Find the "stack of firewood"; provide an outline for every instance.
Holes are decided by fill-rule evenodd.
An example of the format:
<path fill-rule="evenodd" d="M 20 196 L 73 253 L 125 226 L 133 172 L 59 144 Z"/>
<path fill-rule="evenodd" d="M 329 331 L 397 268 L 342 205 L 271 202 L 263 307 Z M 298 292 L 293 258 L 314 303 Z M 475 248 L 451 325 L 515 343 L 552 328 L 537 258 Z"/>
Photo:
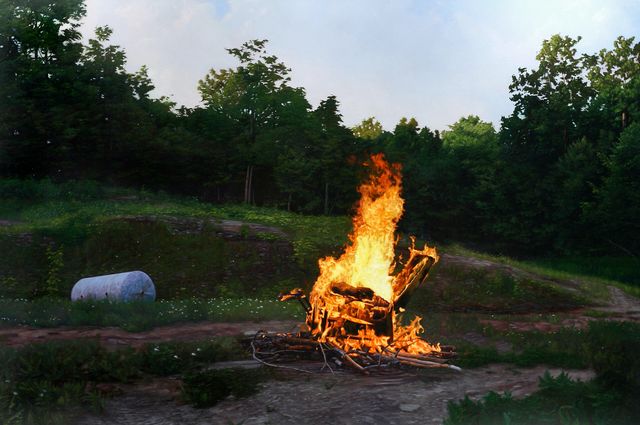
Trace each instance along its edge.
<path fill-rule="evenodd" d="M 291 366 L 291 362 L 297 360 L 318 360 L 324 363 L 320 369 L 333 371 L 334 366 L 340 367 L 345 366 L 366 374 L 372 371 L 393 367 L 408 366 L 418 368 L 446 368 L 460 370 L 457 366 L 447 364 L 450 360 L 456 357 L 455 346 L 440 346 L 440 352 L 432 352 L 427 355 L 412 354 L 402 350 L 396 351 L 389 347 L 383 348 L 378 352 L 372 353 L 356 350 L 346 352 L 332 344 L 327 342 L 320 342 L 314 339 L 308 333 L 290 334 L 279 333 L 273 334 L 260 331 L 249 341 L 254 359 L 268 366 L 288 368 L 308 372 L 312 371 Z"/>

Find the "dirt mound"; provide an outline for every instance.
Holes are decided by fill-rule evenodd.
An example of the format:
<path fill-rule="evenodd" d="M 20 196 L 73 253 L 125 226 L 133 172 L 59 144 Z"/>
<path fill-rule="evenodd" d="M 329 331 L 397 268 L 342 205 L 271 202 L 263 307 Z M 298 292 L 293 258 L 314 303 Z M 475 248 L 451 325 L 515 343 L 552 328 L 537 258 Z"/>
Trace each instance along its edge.
<path fill-rule="evenodd" d="M 424 286 L 415 293 L 411 301 L 412 308 L 418 311 L 444 311 L 515 314 L 571 311 L 593 303 L 579 290 L 579 283 L 554 281 L 510 266 L 481 259 L 456 255 L 443 254 Z"/>

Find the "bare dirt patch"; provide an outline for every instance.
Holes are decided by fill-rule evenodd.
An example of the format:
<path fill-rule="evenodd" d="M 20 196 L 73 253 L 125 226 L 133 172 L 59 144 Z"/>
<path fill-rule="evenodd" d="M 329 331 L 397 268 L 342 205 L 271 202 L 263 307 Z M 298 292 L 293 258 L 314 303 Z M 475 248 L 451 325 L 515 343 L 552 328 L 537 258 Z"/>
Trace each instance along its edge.
<path fill-rule="evenodd" d="M 255 223 L 246 222 L 234 220 L 218 219 L 196 218 L 165 216 L 152 216 L 128 215 L 114 217 L 113 220 L 138 223 L 162 223 L 166 225 L 172 234 L 201 234 L 206 227 L 214 228 L 218 236 L 228 239 L 243 239 L 260 237 L 260 235 L 270 235 L 277 238 L 285 239 L 288 237 L 287 233 L 276 227 Z"/>
<path fill-rule="evenodd" d="M 233 336 L 248 333 L 254 333 L 260 330 L 272 332 L 289 332 L 299 328 L 300 322 L 294 321 L 265 321 L 260 323 L 252 322 L 221 322 L 215 323 L 211 322 L 189 323 L 158 327 L 146 332 L 132 333 L 113 327 L 79 327 L 37 328 L 22 326 L 0 328 L 0 341 L 3 345 L 15 347 L 23 346 L 28 344 L 56 340 L 67 340 L 88 339 L 97 340 L 106 347 L 113 348 L 131 347 L 138 348 L 147 343 L 162 342 L 175 342 L 198 341 L 220 336 Z"/>
<path fill-rule="evenodd" d="M 91 425 L 139 424 L 143 425 L 212 424 L 242 424 L 246 425 L 269 424 L 416 424 L 441 423 L 446 414 L 446 402 L 466 397 L 478 398 L 490 391 L 510 391 L 516 398 L 528 395 L 537 389 L 538 380 L 548 369 L 543 366 L 532 368 L 515 368 L 507 365 L 497 364 L 460 373 L 446 370 L 430 370 L 423 372 L 394 370 L 384 374 L 364 376 L 346 371 L 333 375 L 329 373 L 316 375 L 287 374 L 286 378 L 265 383 L 260 392 L 246 399 L 228 399 L 211 408 L 197 409 L 181 403 L 175 380 L 147 382 L 125 389 L 125 394 L 107 401 L 103 415 L 87 415 L 77 418 L 76 424 Z M 594 376 L 591 371 L 567 371 L 573 379 L 587 380 Z M 559 369 L 548 370 L 554 377 L 563 371 Z"/>

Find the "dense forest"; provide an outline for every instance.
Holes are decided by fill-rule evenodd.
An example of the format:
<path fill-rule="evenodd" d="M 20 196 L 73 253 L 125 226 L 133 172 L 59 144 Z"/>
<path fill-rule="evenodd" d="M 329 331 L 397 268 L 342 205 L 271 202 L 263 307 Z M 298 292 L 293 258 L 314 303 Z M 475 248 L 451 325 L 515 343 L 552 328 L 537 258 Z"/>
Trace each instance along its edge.
<path fill-rule="evenodd" d="M 343 214 L 349 212 L 358 194 L 354 191 L 364 171 L 361 165 L 371 153 L 381 152 L 403 167 L 406 210 L 402 229 L 428 239 L 469 242 L 493 250 L 524 254 L 570 253 L 596 255 L 603 252 L 634 256 L 640 253 L 640 45 L 632 38 L 618 37 L 611 48 L 590 54 L 578 54 L 579 38 L 555 35 L 542 42 L 534 69 L 519 68 L 509 87 L 514 112 L 502 119 L 500 130 L 474 116 L 463 117 L 443 132 L 434 131 L 412 118 L 404 118 L 389 132 L 373 117 L 350 129 L 342 122 L 339 100 L 330 95 L 314 109 L 307 100 L 304 88 L 292 86 L 289 67 L 269 52 L 267 40 L 252 40 L 227 51 L 239 62 L 235 69 L 213 69 L 196 82 L 203 104 L 195 108 L 180 107 L 166 98 L 149 96 L 154 87 L 145 66 L 133 74 L 126 69 L 126 52 L 109 42 L 112 31 L 107 27 L 97 27 L 94 37 L 84 44 L 78 27 L 85 14 L 83 0 L 2 0 L 0 10 L 0 177 L 13 179 L 94 180 L 106 184 L 161 190 L 213 202 L 243 202 L 314 214 Z"/>

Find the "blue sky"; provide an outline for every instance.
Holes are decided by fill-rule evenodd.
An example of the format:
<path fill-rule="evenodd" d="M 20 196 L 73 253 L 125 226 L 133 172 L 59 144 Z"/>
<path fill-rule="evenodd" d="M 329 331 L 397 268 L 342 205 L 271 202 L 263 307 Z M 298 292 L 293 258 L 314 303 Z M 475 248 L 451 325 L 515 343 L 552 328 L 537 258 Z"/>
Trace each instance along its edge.
<path fill-rule="evenodd" d="M 526 1 L 453 0 L 447 1 L 367 0 L 87 0 L 87 15 L 82 31 L 88 37 L 98 25 L 110 25 L 114 30 L 112 42 L 126 49 L 131 71 L 148 64 L 158 95 L 168 95 L 179 104 L 194 106 L 200 101 L 195 84 L 211 69 L 237 66 L 225 49 L 255 38 L 270 39 L 269 50 L 292 68 L 292 84 L 306 88 L 308 98 L 313 105 L 330 95 L 337 95 L 346 124 L 351 126 L 370 116 L 378 118 L 387 129 L 392 129 L 402 116 L 415 117 L 421 125 L 442 130 L 463 116 L 474 114 L 499 126 L 500 117 L 512 111 L 507 87 L 519 67 L 535 67 L 535 56 L 543 40 L 556 33 L 583 38 L 579 46 L 584 53 L 611 47 L 617 35 L 640 37 L 640 0 L 548 0 Z"/>

